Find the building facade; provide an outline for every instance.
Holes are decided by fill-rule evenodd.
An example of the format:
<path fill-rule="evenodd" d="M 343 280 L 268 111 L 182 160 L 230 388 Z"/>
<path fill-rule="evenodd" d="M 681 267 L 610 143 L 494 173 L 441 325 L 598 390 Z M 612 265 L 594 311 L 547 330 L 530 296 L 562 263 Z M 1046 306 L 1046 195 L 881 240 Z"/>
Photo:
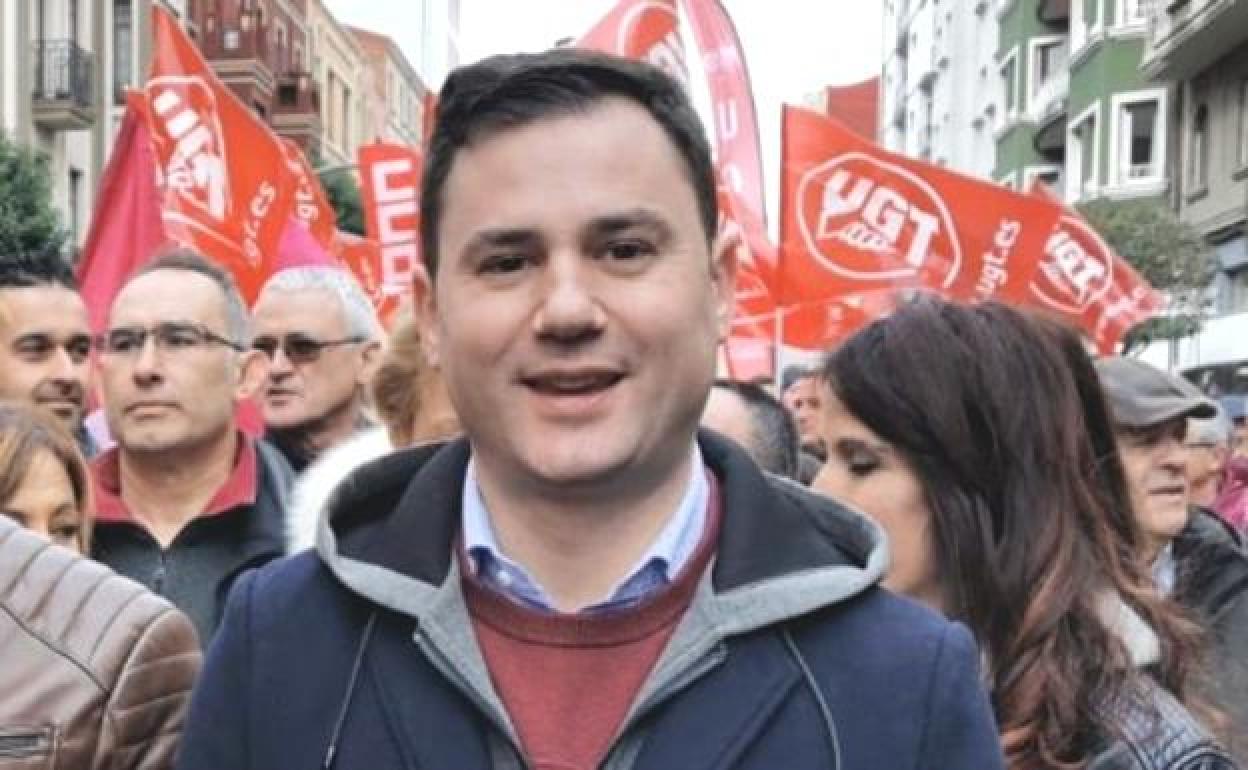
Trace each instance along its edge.
<path fill-rule="evenodd" d="M 842 86 L 829 86 L 806 96 L 805 105 L 822 114 L 839 120 L 860 135 L 872 140 L 879 139 L 880 93 L 880 78 L 876 76 L 861 82 Z"/>
<path fill-rule="evenodd" d="M 370 130 L 366 108 L 370 74 L 364 54 L 355 36 L 333 16 L 321 0 L 307 0 L 311 33 L 311 70 L 319 89 L 322 129 L 319 158 L 323 164 L 336 165 L 354 162 L 357 148 L 368 140 Z"/>
<path fill-rule="evenodd" d="M 1148 28 L 1148 0 L 998 0 L 999 39 L 996 64 L 1001 104 L 998 122 L 995 179 L 1005 185 L 1025 191 L 1038 178 L 1064 194 L 1069 203 L 1103 197 L 1117 199 L 1163 196 L 1168 186 L 1168 129 L 1166 119 L 1170 98 L 1166 85 L 1149 81 L 1139 70 Z"/>
<path fill-rule="evenodd" d="M 70 234 L 69 246 L 75 250 L 82 247 L 95 203 L 97 189 L 124 109 L 124 90 L 142 82 L 151 56 L 151 15 L 154 2 L 162 5 L 188 21 L 192 3 L 185 0 L 0 0 L 0 130 L 18 143 L 35 149 L 47 158 L 52 181 L 53 203 L 60 215 L 62 225 Z"/>
<path fill-rule="evenodd" d="M 422 145 L 423 105 L 427 89 L 413 66 L 392 39 L 387 36 L 354 27 L 348 27 L 361 47 L 368 70 L 365 111 L 369 124 L 368 140 L 379 140 L 417 147 Z"/>
<path fill-rule="evenodd" d="M 1170 83 L 1167 121 L 1171 135 L 1169 146 L 1173 181 L 1168 199 L 1182 220 L 1197 229 L 1211 245 L 1219 269 L 1209 294 L 1209 316 L 1202 333 L 1171 348 L 1168 363 L 1183 367 L 1230 367 L 1219 375 L 1211 368 L 1200 373 L 1215 388 L 1248 392 L 1248 369 L 1236 375 L 1248 357 L 1243 341 L 1248 333 L 1248 100 L 1248 0 L 1190 0 L 1186 2 L 1154 2 L 1142 65 L 1144 74 L 1160 83 Z"/>
<path fill-rule="evenodd" d="M 996 52 L 997 26 L 989 0 L 884 0 L 885 59 L 880 86 L 879 140 L 889 149 L 980 177 L 991 176 L 994 166 L 993 119 L 997 82 L 993 63 Z"/>
<path fill-rule="evenodd" d="M 308 153 L 318 152 L 321 133 L 320 94 L 309 68 L 309 4 L 315 0 L 195 0 L 190 10 L 193 35 L 218 77 L 281 136 L 292 140 Z"/>

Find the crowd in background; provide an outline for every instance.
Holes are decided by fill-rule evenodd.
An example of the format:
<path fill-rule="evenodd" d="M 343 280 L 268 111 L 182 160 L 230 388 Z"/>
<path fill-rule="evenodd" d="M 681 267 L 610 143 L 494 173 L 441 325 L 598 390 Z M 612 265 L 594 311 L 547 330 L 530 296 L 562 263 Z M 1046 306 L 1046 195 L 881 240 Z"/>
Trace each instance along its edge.
<path fill-rule="evenodd" d="M 423 193 L 430 285 L 418 285 L 412 309 L 387 334 L 354 279 L 336 267 L 296 268 L 275 275 L 248 309 L 228 272 L 190 250 L 165 252 L 128 279 L 95 335 L 69 269 L 56 255 L 2 255 L 0 273 L 0 768 L 10 757 L 64 767 L 345 767 L 1123 768 L 1231 768 L 1248 755 L 1248 432 L 1242 407 L 1212 401 L 1184 380 L 1127 357 L 1092 358 L 1074 329 L 994 302 L 972 307 L 916 296 L 809 367 L 791 367 L 773 384 L 714 379 L 714 356 L 731 298 L 731 251 L 718 241 L 709 150 L 681 89 L 647 65 L 566 50 L 486 61 L 455 72 L 443 93 Z"/>

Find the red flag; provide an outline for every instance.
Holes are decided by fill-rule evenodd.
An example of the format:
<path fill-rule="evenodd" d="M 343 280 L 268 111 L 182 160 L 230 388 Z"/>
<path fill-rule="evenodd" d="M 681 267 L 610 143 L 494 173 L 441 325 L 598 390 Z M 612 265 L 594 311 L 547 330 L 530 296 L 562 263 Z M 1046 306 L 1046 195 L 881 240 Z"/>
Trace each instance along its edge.
<path fill-rule="evenodd" d="M 198 249 L 232 271 L 246 300 L 251 303 L 271 272 L 282 232 L 293 209 L 294 186 L 281 143 L 271 131 L 217 79 L 171 13 L 157 5 L 153 10 L 155 45 L 150 78 L 145 88 L 152 143 L 165 190 L 164 211 L 166 230 L 174 239 Z"/>
<path fill-rule="evenodd" d="M 105 328 L 108 313 L 114 297 L 131 274 L 150 259 L 167 242 L 160 210 L 160 192 L 156 183 L 157 172 L 151 148 L 142 100 L 136 93 L 128 93 L 126 108 L 110 158 L 104 170 L 97 199 L 78 272 L 81 292 L 87 305 L 92 328 L 98 332 Z"/>
<path fill-rule="evenodd" d="M 287 169 L 293 178 L 295 202 L 294 217 L 305 226 L 312 237 L 324 250 L 332 249 L 336 228 L 336 213 L 330 203 L 319 178 L 311 167 L 302 151 L 294 142 L 284 139 L 282 145 L 287 163 Z"/>
<path fill-rule="evenodd" d="M 352 273 L 370 300 L 383 324 L 388 327 L 406 298 L 410 295 L 410 288 L 401 292 L 388 289 L 383 274 L 381 246 L 374 240 L 339 231 L 335 240 L 335 253 L 340 263 Z"/>
<path fill-rule="evenodd" d="M 369 237 L 380 246 L 379 278 L 382 291 L 387 295 L 406 296 L 410 293 L 417 273 L 426 270 L 420 252 L 420 216 L 419 195 L 423 158 L 418 150 L 394 144 L 376 143 L 359 147 L 358 166 L 361 182 L 361 194 Z"/>
<path fill-rule="evenodd" d="M 763 167 L 756 110 L 744 53 L 731 18 L 719 0 L 681 0 L 701 52 L 711 96 L 718 170 L 731 192 L 725 197 L 721 196 L 721 207 L 738 223 L 754 257 L 759 275 L 770 285 L 776 269 L 776 250 L 767 233 Z"/>
<path fill-rule="evenodd" d="M 682 83 L 688 83 L 688 74 L 683 45 L 679 36 L 676 0 L 620 0 L 605 17 L 577 42 L 578 47 L 645 61 L 662 69 Z"/>
<path fill-rule="evenodd" d="M 1165 296 L 1152 288 L 1122 257 L 1118 255 L 1074 209 L 1065 207 L 1044 248 L 1044 259 L 1030 287 L 1030 299 L 1033 304 L 1059 314 L 1089 334 L 1102 354 L 1113 354 L 1127 331 L 1136 324 L 1152 317 L 1165 308 Z M 1057 203 L 1059 199 L 1038 179 L 1030 192 L 1041 199 Z"/>
<path fill-rule="evenodd" d="M 867 291 L 904 287 L 926 288 L 956 300 L 999 299 L 1025 305 L 1043 248 L 1062 211 L 1054 204 L 882 150 L 836 122 L 805 110 L 786 107 L 784 115 L 782 202 L 782 261 L 779 301 L 787 306 L 821 302 Z"/>

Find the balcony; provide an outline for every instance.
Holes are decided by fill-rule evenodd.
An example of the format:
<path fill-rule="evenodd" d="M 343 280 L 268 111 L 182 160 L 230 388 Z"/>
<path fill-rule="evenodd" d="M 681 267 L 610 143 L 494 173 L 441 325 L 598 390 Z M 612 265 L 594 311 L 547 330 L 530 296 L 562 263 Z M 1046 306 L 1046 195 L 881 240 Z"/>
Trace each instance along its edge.
<path fill-rule="evenodd" d="M 89 128 L 95 121 L 94 76 L 94 56 L 69 40 L 44 40 L 36 43 L 32 108 L 34 121 L 40 126 L 53 131 L 71 131 Z"/>
<path fill-rule="evenodd" d="M 1148 38 L 1142 61 L 1142 70 L 1146 77 L 1155 80 L 1178 80 L 1188 78 L 1203 70 L 1248 40 L 1248 0 L 1190 0 L 1186 2 L 1153 2 L 1150 13 Z"/>
<path fill-rule="evenodd" d="M 1069 25 L 1071 9 L 1071 0 L 1041 0 L 1037 8 L 1037 15 L 1040 21 L 1049 26 L 1065 28 Z"/>
<path fill-rule="evenodd" d="M 321 132 L 319 87 L 308 72 L 289 72 L 278 77 L 277 88 L 273 102 L 271 123 L 278 134 L 294 141 L 306 149 L 315 144 Z"/>

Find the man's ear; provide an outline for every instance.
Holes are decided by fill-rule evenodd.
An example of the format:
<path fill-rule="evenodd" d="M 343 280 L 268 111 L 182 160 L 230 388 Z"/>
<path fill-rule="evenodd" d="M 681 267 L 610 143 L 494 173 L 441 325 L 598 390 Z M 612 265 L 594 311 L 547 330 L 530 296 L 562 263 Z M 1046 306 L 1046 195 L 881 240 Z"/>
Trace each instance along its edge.
<path fill-rule="evenodd" d="M 241 401 L 252 397 L 261 390 L 268 376 L 269 368 L 269 359 L 263 352 L 256 350 L 249 350 L 239 354 L 236 363 L 235 399 Z"/>
<path fill-rule="evenodd" d="M 429 367 L 436 369 L 440 368 L 440 343 L 437 324 L 437 311 L 436 288 L 426 270 L 416 271 L 413 283 L 413 317 L 419 328 L 422 348 Z"/>
<path fill-rule="evenodd" d="M 742 244 L 739 232 L 736 228 L 723 228 L 711 244 L 711 275 L 715 298 L 719 340 L 722 341 L 728 337 L 735 310 L 735 299 L 737 275 Z"/>
<path fill-rule="evenodd" d="M 356 379 L 358 386 L 367 387 L 382 362 L 384 355 L 384 345 L 379 339 L 362 343 L 360 351 L 360 365 L 357 370 Z"/>

